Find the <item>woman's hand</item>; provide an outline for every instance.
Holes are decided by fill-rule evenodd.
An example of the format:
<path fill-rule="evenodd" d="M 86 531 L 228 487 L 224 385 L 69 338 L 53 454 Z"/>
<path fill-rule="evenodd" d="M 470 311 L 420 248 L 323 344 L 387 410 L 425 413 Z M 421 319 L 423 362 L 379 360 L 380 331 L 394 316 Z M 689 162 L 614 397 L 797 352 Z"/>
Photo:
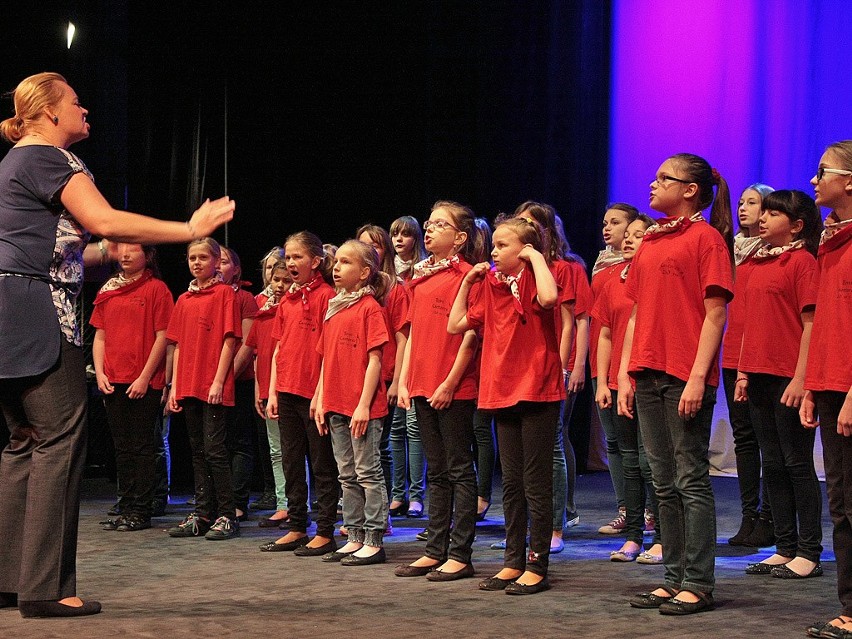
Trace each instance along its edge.
<path fill-rule="evenodd" d="M 819 425 L 819 421 L 815 405 L 813 394 L 811 391 L 805 391 L 805 393 L 800 406 L 799 413 L 801 424 L 806 428 L 815 428 Z"/>
<path fill-rule="evenodd" d="M 214 381 L 211 385 L 208 394 L 207 403 L 215 405 L 221 404 L 223 401 L 223 384 L 219 382 Z"/>
<path fill-rule="evenodd" d="M 779 402 L 788 407 L 796 408 L 800 407 L 805 394 L 804 383 L 804 379 L 800 379 L 794 377 L 787 386 Z"/>
<path fill-rule="evenodd" d="M 634 390 L 628 375 L 623 375 L 619 374 L 618 379 L 618 396 L 617 411 L 618 415 L 624 416 L 632 419 L 634 416 Z"/>
<path fill-rule="evenodd" d="M 397 406 L 404 409 L 408 410 L 411 406 L 411 401 L 408 388 L 406 384 L 400 382 L 398 387 L 398 391 Z"/>
<path fill-rule="evenodd" d="M 114 388 L 105 374 L 96 374 L 96 380 L 98 388 L 103 394 L 111 394 L 114 392 Z"/>
<path fill-rule="evenodd" d="M 199 238 L 209 236 L 218 228 L 232 219 L 235 211 L 235 202 L 231 200 L 228 196 L 224 196 L 212 201 L 208 199 L 194 212 L 188 223 L 194 238 Z"/>
<path fill-rule="evenodd" d="M 131 399 L 138 399 L 143 397 L 148 393 L 149 381 L 139 376 L 128 388 L 126 394 Z"/>
<path fill-rule="evenodd" d="M 350 429 L 352 437 L 357 439 L 361 437 L 365 434 L 369 420 L 369 408 L 357 407 L 353 413 L 352 418 L 350 421 Z"/>
<path fill-rule="evenodd" d="M 700 410 L 703 402 L 703 397 L 705 385 L 702 381 L 688 380 L 680 399 L 678 406 L 678 413 L 681 418 L 685 420 L 694 418 Z"/>
<path fill-rule="evenodd" d="M 734 393 L 734 402 L 744 402 L 748 401 L 748 383 L 749 381 L 747 377 L 738 376 L 736 383 Z"/>
<path fill-rule="evenodd" d="M 606 409 L 612 407 L 612 397 L 611 392 L 606 383 L 599 383 L 597 389 L 595 400 L 600 409 Z"/>
<path fill-rule="evenodd" d="M 387 391 L 388 405 L 393 408 L 397 405 L 399 389 L 399 383 L 394 381 L 389 385 Z"/>
<path fill-rule="evenodd" d="M 466 274 L 463 281 L 471 285 L 484 279 L 491 267 L 490 263 L 484 262 L 480 262 L 473 266 L 470 271 Z"/>
<path fill-rule="evenodd" d="M 170 413 L 177 413 L 182 411 L 182 407 L 176 399 L 176 392 L 173 386 L 169 393 L 169 399 L 167 403 L 167 406 Z"/>
<path fill-rule="evenodd" d="M 278 420 L 278 401 L 277 392 L 272 392 L 269 397 L 267 401 L 266 408 L 266 418 L 273 420 Z"/>
<path fill-rule="evenodd" d="M 455 388 L 449 386 L 444 380 L 436 389 L 432 395 L 427 400 L 431 407 L 437 410 L 447 408 L 451 405 Z"/>

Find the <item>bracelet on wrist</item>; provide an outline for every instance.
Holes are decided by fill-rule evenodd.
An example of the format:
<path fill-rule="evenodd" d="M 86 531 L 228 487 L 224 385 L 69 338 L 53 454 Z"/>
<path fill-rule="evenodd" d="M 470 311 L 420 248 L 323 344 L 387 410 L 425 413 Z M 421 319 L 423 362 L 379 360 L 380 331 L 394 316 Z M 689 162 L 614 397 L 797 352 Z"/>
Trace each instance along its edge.
<path fill-rule="evenodd" d="M 192 240 L 198 239 L 195 229 L 191 221 L 186 221 L 186 225 L 189 232 Z"/>
<path fill-rule="evenodd" d="M 747 382 L 749 381 L 747 377 L 736 378 L 736 382 L 740 382 L 743 381 Z"/>

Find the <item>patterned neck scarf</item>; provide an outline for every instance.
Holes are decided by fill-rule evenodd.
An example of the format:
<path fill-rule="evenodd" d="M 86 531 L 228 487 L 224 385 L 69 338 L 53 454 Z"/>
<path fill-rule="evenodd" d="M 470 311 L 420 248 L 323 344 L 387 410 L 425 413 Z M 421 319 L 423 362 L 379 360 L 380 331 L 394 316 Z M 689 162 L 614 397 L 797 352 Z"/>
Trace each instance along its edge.
<path fill-rule="evenodd" d="M 140 284 L 154 276 L 153 275 L 150 269 L 145 269 L 140 275 L 132 279 L 127 279 L 122 271 L 105 282 L 99 290 L 99 293 L 105 293 L 127 287 L 132 284 Z"/>
<path fill-rule="evenodd" d="M 413 260 L 404 260 L 398 255 L 394 255 L 394 264 L 396 276 L 399 281 L 404 281 L 406 277 L 410 276 L 414 262 Z"/>
<path fill-rule="evenodd" d="M 762 260 L 777 257 L 787 252 L 803 248 L 805 244 L 803 240 L 795 240 L 786 246 L 774 247 L 768 243 L 764 243 L 754 254 L 753 258 L 756 260 Z"/>
<path fill-rule="evenodd" d="M 841 231 L 849 226 L 852 222 L 852 218 L 840 221 L 839 219 L 833 210 L 825 219 L 824 229 L 821 235 L 820 242 L 821 246 Z"/>
<path fill-rule="evenodd" d="M 523 268 L 519 273 L 513 276 L 511 275 L 506 275 L 499 271 L 492 271 L 497 282 L 508 286 L 513 298 L 513 305 L 515 309 L 520 315 L 524 316 L 524 309 L 521 301 L 519 289 L 519 282 L 524 272 Z"/>
<path fill-rule="evenodd" d="M 329 300 L 327 311 L 325 317 L 326 322 L 333 316 L 343 310 L 352 306 L 359 301 L 362 297 L 375 294 L 375 290 L 371 285 L 367 285 L 350 293 L 345 292 L 342 288 L 335 296 Z"/>
<path fill-rule="evenodd" d="M 259 312 L 264 312 L 268 310 L 277 306 L 281 299 L 277 299 L 273 293 L 272 295 L 271 287 L 267 287 L 271 289 L 270 290 L 270 294 L 267 299 L 263 306 L 259 310 Z M 266 292 L 264 290 L 264 295 Z"/>
<path fill-rule="evenodd" d="M 234 292 L 238 292 L 242 288 L 249 288 L 253 285 L 250 281 L 237 280 L 230 285 Z"/>
<path fill-rule="evenodd" d="M 263 290 L 260 294 L 261 295 L 267 298 L 272 298 L 273 296 L 273 292 L 271 284 L 268 284 Z"/>
<path fill-rule="evenodd" d="M 294 299 L 300 296 L 303 304 L 304 305 L 308 305 L 308 299 L 307 295 L 321 285 L 323 281 L 323 279 L 320 273 L 316 272 L 311 280 L 305 284 L 300 285 L 295 282 L 290 286 L 289 290 L 285 294 L 288 299 Z"/>
<path fill-rule="evenodd" d="M 199 286 L 197 279 L 191 281 L 188 287 L 188 291 L 192 293 L 197 293 L 207 289 L 218 283 L 224 283 L 224 279 L 220 271 L 216 271 L 211 279 L 203 286 Z"/>
<path fill-rule="evenodd" d="M 592 278 L 599 272 L 613 265 L 622 263 L 625 260 L 621 251 L 614 250 L 611 246 L 607 246 L 604 250 L 600 251 L 593 266 L 592 273 Z"/>
<path fill-rule="evenodd" d="M 658 219 L 655 224 L 649 227 L 645 232 L 644 240 L 653 239 L 662 235 L 675 232 L 686 229 L 694 223 L 705 221 L 700 211 L 688 218 L 684 217 L 666 217 Z"/>
<path fill-rule="evenodd" d="M 764 242 L 759 236 L 749 237 L 744 236 L 741 231 L 734 236 L 734 249 L 735 265 L 738 266 L 741 264 L 759 249 Z"/>
<path fill-rule="evenodd" d="M 436 261 L 432 254 L 424 260 L 414 265 L 412 280 L 416 280 L 428 277 L 449 268 L 457 268 L 461 260 L 457 253 L 450 257 Z"/>

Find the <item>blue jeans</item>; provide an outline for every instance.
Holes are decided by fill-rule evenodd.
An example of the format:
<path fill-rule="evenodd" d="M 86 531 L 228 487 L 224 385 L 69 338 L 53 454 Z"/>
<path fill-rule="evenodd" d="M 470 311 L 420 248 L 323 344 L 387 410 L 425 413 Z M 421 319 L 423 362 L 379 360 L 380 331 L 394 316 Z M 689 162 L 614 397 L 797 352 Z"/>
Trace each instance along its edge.
<path fill-rule="evenodd" d="M 565 431 L 565 425 L 570 423 L 576 397 L 576 393 L 566 393 L 566 399 L 560 402 L 556 426 L 556 430 L 553 451 L 553 463 L 552 480 L 553 490 L 552 509 L 553 521 L 552 530 L 557 531 L 562 531 L 566 524 L 566 512 L 575 513 L 576 509 L 574 498 L 576 482 L 576 459 L 573 447 L 569 437 L 564 435 Z"/>
<path fill-rule="evenodd" d="M 822 550 L 822 503 L 821 488 L 813 463 L 813 450 L 815 438 L 815 429 L 804 428 L 800 422 L 798 410 L 779 402 L 791 378 L 772 375 L 751 373 L 748 390 L 754 426 L 763 460 L 764 482 L 768 489 L 772 510 L 777 552 L 786 557 L 799 556 L 818 563 Z"/>
<path fill-rule="evenodd" d="M 351 417 L 336 413 L 328 413 L 327 418 L 335 459 L 337 463 L 342 491 L 343 520 L 352 541 L 365 543 L 371 546 L 381 546 L 388 518 L 388 501 L 380 455 L 380 444 L 384 419 L 373 419 L 369 421 L 364 436 L 354 438 L 350 429 Z"/>
<path fill-rule="evenodd" d="M 449 408 L 437 410 L 431 407 L 424 397 L 414 397 L 424 450 L 427 461 L 427 478 L 429 495 L 428 512 L 428 538 L 425 555 L 435 560 L 453 559 L 463 563 L 470 563 L 475 530 L 477 506 L 476 493 L 476 480 L 473 458 L 473 427 L 472 423 L 475 404 L 474 400 L 453 400 Z"/>
<path fill-rule="evenodd" d="M 392 501 L 404 501 L 406 497 L 406 486 L 408 486 L 408 495 L 411 501 L 423 502 L 425 478 L 425 459 L 420 437 L 420 431 L 414 404 L 408 410 L 398 407 L 394 411 L 389 440 L 393 471 L 391 497 Z"/>
<path fill-rule="evenodd" d="M 652 511 L 657 515 L 656 497 L 654 491 L 651 472 L 640 434 L 638 420 L 618 415 L 616 410 L 612 416 L 616 432 L 623 472 L 624 504 L 626 512 L 625 521 L 625 535 L 627 540 L 643 545 L 644 515 L 646 500 L 652 504 Z M 612 405 L 617 406 L 618 396 L 617 391 L 612 390 Z"/>
<path fill-rule="evenodd" d="M 645 369 L 635 375 L 636 386 L 635 401 L 642 436 L 651 469 L 658 503 L 666 586 L 711 594 L 715 585 L 716 514 L 714 496 L 710 480 L 708 454 L 716 387 L 705 386 L 701 408 L 695 418 L 683 420 L 677 410 L 686 382 L 661 371 Z"/>
<path fill-rule="evenodd" d="M 599 419 L 604 432 L 606 444 L 607 464 L 612 482 L 618 508 L 625 506 L 623 465 L 614 419 L 617 413 L 614 400 L 611 407 L 604 409 L 597 407 Z M 598 384 L 597 378 L 592 378 L 593 396 L 596 396 Z"/>

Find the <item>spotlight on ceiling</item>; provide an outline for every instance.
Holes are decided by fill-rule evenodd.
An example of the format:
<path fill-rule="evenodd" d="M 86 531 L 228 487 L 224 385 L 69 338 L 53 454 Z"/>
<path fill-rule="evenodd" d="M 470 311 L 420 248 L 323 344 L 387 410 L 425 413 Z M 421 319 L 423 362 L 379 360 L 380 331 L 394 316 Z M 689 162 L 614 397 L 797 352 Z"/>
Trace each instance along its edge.
<path fill-rule="evenodd" d="M 75 33 L 76 29 L 74 24 L 69 21 L 67 29 L 67 48 L 70 49 Z"/>

